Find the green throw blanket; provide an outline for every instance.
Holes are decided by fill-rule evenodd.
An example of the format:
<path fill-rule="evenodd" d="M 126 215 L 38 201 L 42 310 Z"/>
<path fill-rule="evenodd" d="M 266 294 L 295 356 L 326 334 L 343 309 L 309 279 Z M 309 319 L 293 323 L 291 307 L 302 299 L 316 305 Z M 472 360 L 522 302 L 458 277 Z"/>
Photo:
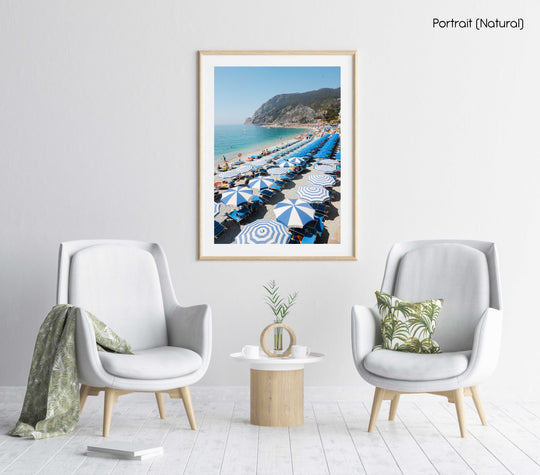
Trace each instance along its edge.
<path fill-rule="evenodd" d="M 39 439 L 48 438 L 67 434 L 74 429 L 79 419 L 80 405 L 75 345 L 76 313 L 77 307 L 64 304 L 54 306 L 41 326 L 37 337 L 23 406 L 19 420 L 9 435 Z M 119 353 L 131 353 L 131 346 L 118 336 L 105 324 L 86 311 L 92 321 L 99 350 L 111 351 Z"/>

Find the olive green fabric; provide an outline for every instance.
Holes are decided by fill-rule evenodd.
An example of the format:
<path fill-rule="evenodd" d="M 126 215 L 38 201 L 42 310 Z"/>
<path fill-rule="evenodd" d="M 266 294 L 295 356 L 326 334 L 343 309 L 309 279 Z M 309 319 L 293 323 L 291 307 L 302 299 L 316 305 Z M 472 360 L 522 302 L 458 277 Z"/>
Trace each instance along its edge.
<path fill-rule="evenodd" d="M 381 318 L 381 327 L 383 343 L 372 348 L 418 353 L 441 353 L 440 346 L 431 338 L 436 327 L 436 323 L 443 303 L 443 299 L 430 300 L 414 303 L 406 301 L 382 292 L 375 292 L 379 311 Z"/>
<path fill-rule="evenodd" d="M 23 406 L 19 420 L 9 435 L 39 439 L 48 438 L 67 434 L 74 429 L 79 419 L 80 407 L 75 345 L 76 307 L 64 304 L 54 306 L 45 319 L 41 326 L 37 337 Z M 131 353 L 131 346 L 116 334 L 105 324 L 86 311 L 92 322 L 99 351 L 111 351 L 121 353 Z"/>

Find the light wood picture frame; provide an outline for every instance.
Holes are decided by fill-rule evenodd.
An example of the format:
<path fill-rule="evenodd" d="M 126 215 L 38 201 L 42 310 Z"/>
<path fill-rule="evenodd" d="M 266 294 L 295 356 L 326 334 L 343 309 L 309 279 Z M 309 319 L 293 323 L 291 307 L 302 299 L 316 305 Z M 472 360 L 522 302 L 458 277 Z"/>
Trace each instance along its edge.
<path fill-rule="evenodd" d="M 358 76 L 357 51 L 199 51 L 199 260 L 357 260 L 357 212 L 356 205 Z"/>

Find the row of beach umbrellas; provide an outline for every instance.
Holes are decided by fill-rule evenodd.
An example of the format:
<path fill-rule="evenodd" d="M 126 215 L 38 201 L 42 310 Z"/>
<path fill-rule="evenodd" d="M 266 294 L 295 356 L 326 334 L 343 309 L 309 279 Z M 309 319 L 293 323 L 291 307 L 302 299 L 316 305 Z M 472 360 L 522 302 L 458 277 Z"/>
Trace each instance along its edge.
<path fill-rule="evenodd" d="M 235 177 L 244 173 L 247 173 L 251 171 L 253 167 L 251 164 L 246 164 L 241 166 L 240 166 L 231 170 L 218 174 L 219 179 L 220 178 L 231 178 Z"/>
<path fill-rule="evenodd" d="M 329 200 L 330 192 L 323 187 L 334 185 L 336 180 L 333 176 L 326 174 L 335 172 L 338 161 L 330 159 L 323 159 L 313 168 L 322 173 L 314 173 L 308 176 L 308 180 L 313 185 L 305 185 L 298 188 L 297 193 L 299 198 L 293 199 L 286 199 L 276 204 L 274 208 L 276 220 L 268 219 L 259 219 L 245 226 L 235 239 L 236 244 L 286 244 L 289 239 L 289 228 L 301 228 L 310 222 L 314 220 L 315 210 L 310 203 L 321 203 Z M 301 165 L 306 161 L 300 157 L 319 149 L 332 137 L 332 150 L 336 144 L 334 137 L 328 134 L 304 147 L 287 160 L 281 160 L 278 167 L 274 167 L 267 170 L 269 176 L 260 176 L 251 180 L 248 187 L 244 186 L 236 187 L 226 191 L 222 195 L 221 202 L 227 205 L 236 206 L 250 201 L 253 196 L 253 190 L 259 190 L 271 187 L 276 182 L 271 176 L 279 176 L 288 173 L 288 168 Z M 245 165 L 219 175 L 220 178 L 228 178 L 248 172 L 253 167 L 263 167 L 273 159 L 269 157 L 264 157 L 254 161 L 249 165 Z M 220 208 L 220 203 L 214 203 L 214 216 L 218 215 Z M 231 172 L 235 173 L 224 177 Z"/>
<path fill-rule="evenodd" d="M 266 156 L 253 161 L 249 164 L 245 164 L 236 168 L 218 174 L 218 178 L 232 178 L 251 171 L 254 168 L 261 168 L 265 166 L 273 160 L 271 156 Z M 287 160 L 283 159 L 280 164 L 280 168 L 291 168 L 302 164 L 306 161 L 298 157 L 292 157 Z"/>
<path fill-rule="evenodd" d="M 269 179 L 257 178 L 251 181 L 254 182 L 252 188 L 244 186 L 234 187 L 224 192 L 221 198 L 221 202 L 224 204 L 235 207 L 248 202 L 253 198 L 253 189 L 262 189 L 267 188 L 272 185 Z M 298 188 L 297 193 L 298 197 L 312 203 L 321 203 L 327 201 L 330 195 L 328 190 L 327 190 L 322 186 L 313 184 L 315 185 L 305 185 Z M 250 187 L 252 184 L 250 181 Z"/>
<path fill-rule="evenodd" d="M 286 199 L 276 205 L 274 209 L 276 220 L 266 219 L 259 219 L 245 226 L 235 239 L 235 243 L 240 244 L 286 244 L 289 239 L 289 228 L 302 228 L 308 223 L 314 220 L 315 211 L 309 203 L 300 199 Z"/>
<path fill-rule="evenodd" d="M 318 152 L 314 157 L 315 158 L 328 158 L 332 154 L 338 143 L 340 136 L 339 134 L 333 134 L 324 145 Z"/>
<path fill-rule="evenodd" d="M 296 152 L 292 157 L 302 157 L 307 155 L 315 151 L 320 149 L 329 138 L 331 134 L 325 134 L 320 138 L 310 143 Z"/>
<path fill-rule="evenodd" d="M 319 202 L 326 201 L 329 196 L 329 192 L 320 186 L 313 185 L 300 187 L 296 193 L 302 198 L 290 199 L 286 199 L 276 204 L 274 211 L 276 218 L 275 222 L 280 224 L 287 232 L 288 237 L 288 228 L 303 228 L 305 225 L 314 220 L 315 210 L 309 202 Z M 259 220 L 249 225 L 245 226 L 241 233 L 235 238 L 235 242 L 240 243 L 255 243 L 261 243 L 263 239 L 267 244 L 270 239 L 274 243 L 279 243 L 279 237 L 284 233 L 276 233 L 276 229 L 280 228 L 277 224 L 271 227 L 272 220 Z M 227 197 L 221 200 L 226 204 L 236 206 L 242 203 L 249 201 L 253 195 L 253 191 L 246 187 L 240 187 L 227 191 Z M 214 215 L 219 214 L 220 204 L 214 204 Z"/>

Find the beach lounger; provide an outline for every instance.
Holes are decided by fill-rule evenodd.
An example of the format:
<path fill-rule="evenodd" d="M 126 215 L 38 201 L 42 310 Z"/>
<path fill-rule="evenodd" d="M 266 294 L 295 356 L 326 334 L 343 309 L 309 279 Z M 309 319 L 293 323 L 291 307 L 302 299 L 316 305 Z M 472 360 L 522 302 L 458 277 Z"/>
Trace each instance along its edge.
<path fill-rule="evenodd" d="M 254 206 L 258 207 L 260 205 L 264 203 L 264 200 L 259 196 L 254 196 L 251 202 L 252 202 Z"/>
<path fill-rule="evenodd" d="M 258 201 L 254 206 L 253 204 L 249 207 L 243 204 L 238 208 L 239 210 L 239 214 L 244 218 L 253 213 L 258 206 Z"/>
<path fill-rule="evenodd" d="M 248 216 L 249 213 L 246 212 L 241 210 L 234 210 L 231 212 L 226 214 L 228 217 L 239 223 Z"/>
<path fill-rule="evenodd" d="M 240 222 L 241 220 L 237 210 L 233 210 L 232 212 L 226 213 L 227 218 L 232 219 L 237 222 Z"/>
<path fill-rule="evenodd" d="M 311 205 L 316 212 L 327 215 L 327 205 L 320 203 L 311 203 Z"/>
<path fill-rule="evenodd" d="M 269 198 L 273 196 L 275 193 L 276 192 L 272 190 L 264 189 L 265 190 L 260 190 L 260 194 L 265 197 Z"/>
<path fill-rule="evenodd" d="M 214 220 L 214 238 L 217 239 L 227 228 L 222 224 Z"/>
<path fill-rule="evenodd" d="M 307 233 L 302 237 L 301 244 L 315 244 L 315 242 L 317 238 L 317 234 L 315 233 Z"/>
<path fill-rule="evenodd" d="M 309 227 L 305 226 L 304 231 L 306 233 L 313 233 L 318 235 L 321 236 L 324 229 L 324 225 L 321 217 L 316 217 L 316 218 L 313 224 L 312 222 Z"/>
<path fill-rule="evenodd" d="M 276 183 L 275 183 L 268 188 L 272 189 L 270 190 L 281 191 L 282 187 L 283 186 L 281 186 Z"/>

